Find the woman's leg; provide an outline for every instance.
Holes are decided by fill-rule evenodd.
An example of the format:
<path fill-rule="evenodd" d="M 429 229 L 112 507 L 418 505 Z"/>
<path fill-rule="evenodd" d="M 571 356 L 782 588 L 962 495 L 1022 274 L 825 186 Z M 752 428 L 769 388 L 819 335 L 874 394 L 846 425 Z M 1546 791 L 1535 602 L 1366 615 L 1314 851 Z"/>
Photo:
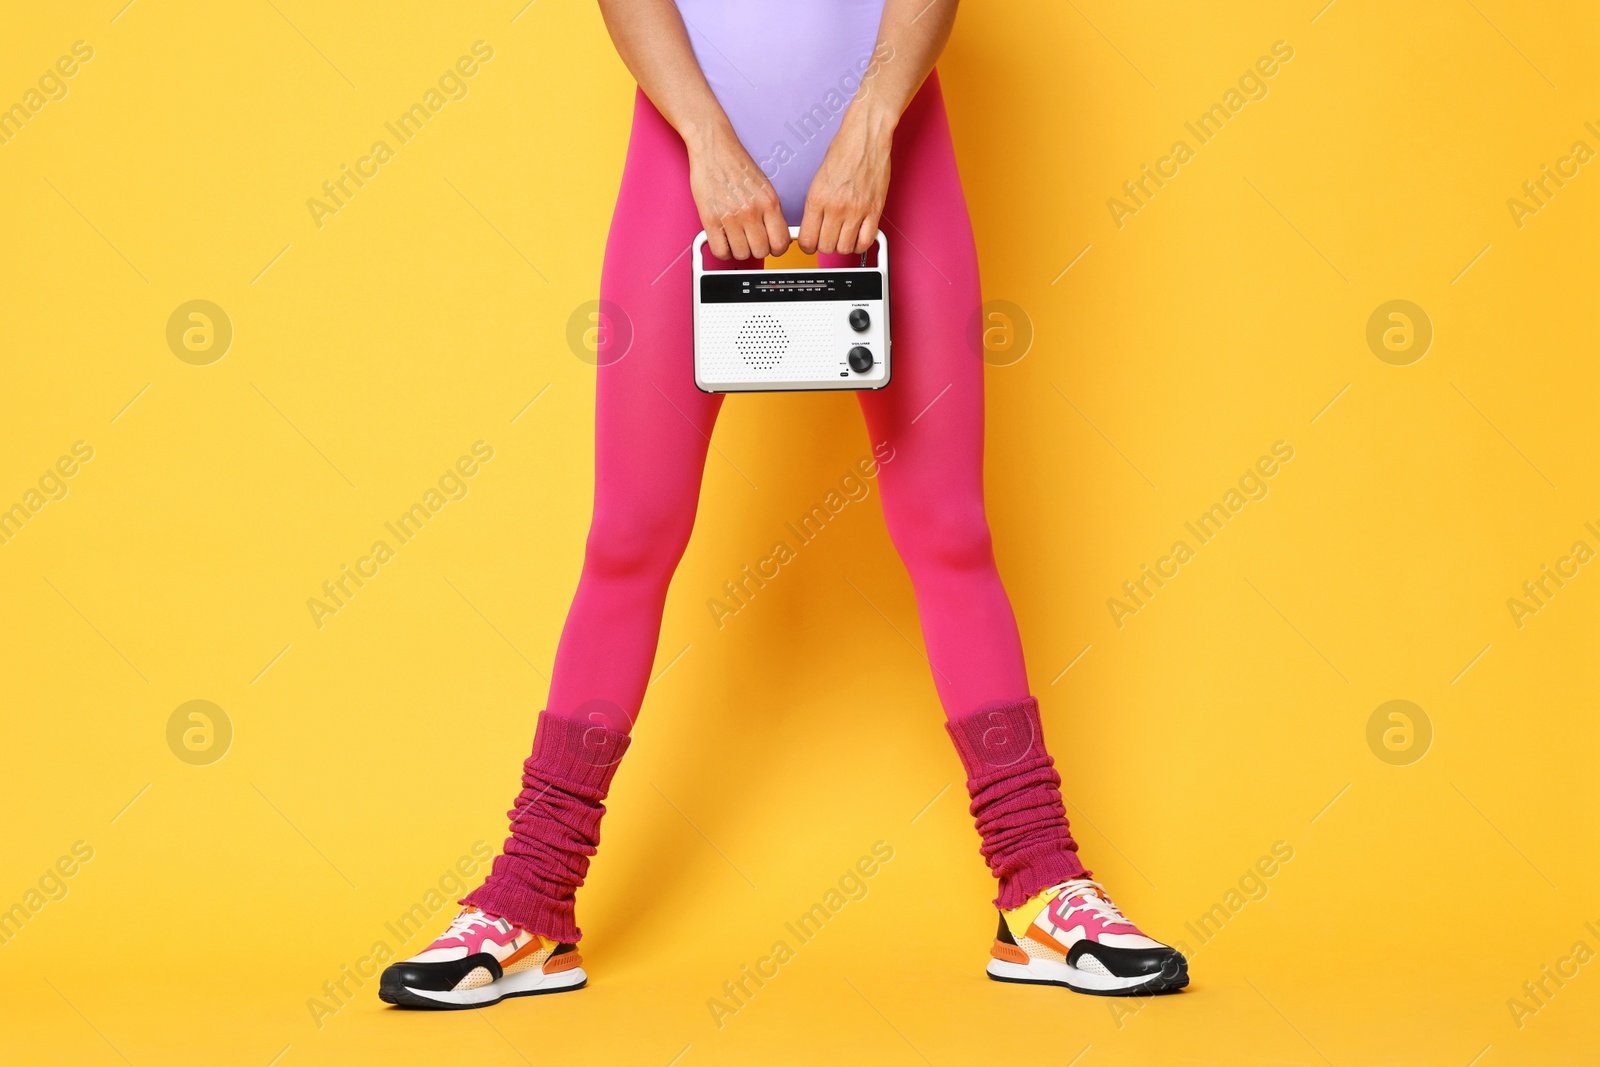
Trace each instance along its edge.
<path fill-rule="evenodd" d="M 572 901 L 597 846 L 604 799 L 644 695 L 657 646 L 666 591 L 692 530 L 706 453 L 722 397 L 701 393 L 693 383 L 689 245 L 701 227 L 690 191 L 687 152 L 677 133 L 639 91 L 625 167 L 603 262 L 597 392 L 595 500 L 582 575 L 559 643 L 546 710 L 538 718 L 533 753 L 524 764 L 523 788 L 510 814 L 512 831 L 486 882 L 462 901 L 560 942 L 578 941 Z M 714 262 L 722 270 L 752 265 Z"/>
<path fill-rule="evenodd" d="M 1085 874 L 1070 834 L 1052 761 L 1044 747 L 1013 611 L 995 565 L 983 499 L 983 361 L 972 336 L 981 301 L 976 252 L 937 77 L 932 73 L 902 117 L 895 134 L 891 184 L 882 224 L 891 244 L 892 384 L 859 397 L 873 444 L 888 442 L 894 458 L 882 463 L 879 478 L 887 527 L 911 577 L 935 684 L 965 769 L 986 860 L 1000 882 L 999 907 L 1012 908 L 1047 886 Z"/>

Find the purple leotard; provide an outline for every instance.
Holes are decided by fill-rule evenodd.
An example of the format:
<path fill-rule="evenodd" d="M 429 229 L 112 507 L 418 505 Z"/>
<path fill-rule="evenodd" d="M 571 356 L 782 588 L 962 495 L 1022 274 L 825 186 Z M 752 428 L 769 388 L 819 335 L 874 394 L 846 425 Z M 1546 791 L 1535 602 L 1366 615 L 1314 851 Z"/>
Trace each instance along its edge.
<path fill-rule="evenodd" d="M 874 61 L 874 52 L 884 0 L 676 0 L 698 63 L 745 148 L 775 186 L 788 224 L 799 225 L 807 190 L 839 125 L 839 118 Z"/>

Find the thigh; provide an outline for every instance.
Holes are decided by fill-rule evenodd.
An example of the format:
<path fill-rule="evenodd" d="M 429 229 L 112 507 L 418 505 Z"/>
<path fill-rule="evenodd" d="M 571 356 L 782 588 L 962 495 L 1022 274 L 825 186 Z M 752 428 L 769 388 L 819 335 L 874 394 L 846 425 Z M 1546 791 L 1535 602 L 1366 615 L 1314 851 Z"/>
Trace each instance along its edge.
<path fill-rule="evenodd" d="M 640 91 L 636 95 L 634 118 L 623 176 L 607 242 L 600 289 L 596 430 L 596 514 L 610 505 L 622 509 L 651 500 L 682 501 L 693 512 L 706 452 L 722 397 L 699 391 L 693 378 L 690 245 L 701 227 L 690 189 L 687 153 L 681 138 Z M 710 261 L 712 267 L 724 269 L 750 264 Z"/>
<path fill-rule="evenodd" d="M 891 246 L 890 307 L 893 344 L 891 384 L 880 391 L 860 393 L 859 399 L 874 447 L 887 441 L 895 457 L 883 469 L 884 501 L 891 527 L 911 496 L 929 505 L 954 497 L 981 498 L 983 429 L 983 360 L 972 342 L 981 300 L 976 251 L 936 73 L 931 74 L 905 112 L 894 136 L 891 185 L 880 225 Z"/>

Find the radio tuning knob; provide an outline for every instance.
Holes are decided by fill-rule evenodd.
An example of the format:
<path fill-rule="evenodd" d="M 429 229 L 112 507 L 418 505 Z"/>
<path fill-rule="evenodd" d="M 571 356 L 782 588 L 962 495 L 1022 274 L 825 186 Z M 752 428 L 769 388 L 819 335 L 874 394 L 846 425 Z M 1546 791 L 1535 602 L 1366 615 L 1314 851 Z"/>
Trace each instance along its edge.
<path fill-rule="evenodd" d="M 858 373 L 866 373 L 874 366 L 874 358 L 872 352 L 864 346 L 854 346 L 848 351 L 848 362 L 852 370 Z"/>
<path fill-rule="evenodd" d="M 848 318 L 849 323 L 852 329 L 858 332 L 864 332 L 869 328 L 871 321 L 869 313 L 865 309 L 857 308 L 850 311 Z"/>

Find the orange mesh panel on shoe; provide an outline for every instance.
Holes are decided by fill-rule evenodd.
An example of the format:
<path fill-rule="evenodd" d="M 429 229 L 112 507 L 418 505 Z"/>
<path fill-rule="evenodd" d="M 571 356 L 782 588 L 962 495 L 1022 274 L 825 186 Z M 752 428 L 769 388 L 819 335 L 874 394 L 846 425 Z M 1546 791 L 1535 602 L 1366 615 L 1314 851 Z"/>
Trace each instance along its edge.
<path fill-rule="evenodd" d="M 502 962 L 502 973 L 507 974 L 516 973 L 543 964 L 549 957 L 555 946 L 541 938 L 536 937 Z"/>

